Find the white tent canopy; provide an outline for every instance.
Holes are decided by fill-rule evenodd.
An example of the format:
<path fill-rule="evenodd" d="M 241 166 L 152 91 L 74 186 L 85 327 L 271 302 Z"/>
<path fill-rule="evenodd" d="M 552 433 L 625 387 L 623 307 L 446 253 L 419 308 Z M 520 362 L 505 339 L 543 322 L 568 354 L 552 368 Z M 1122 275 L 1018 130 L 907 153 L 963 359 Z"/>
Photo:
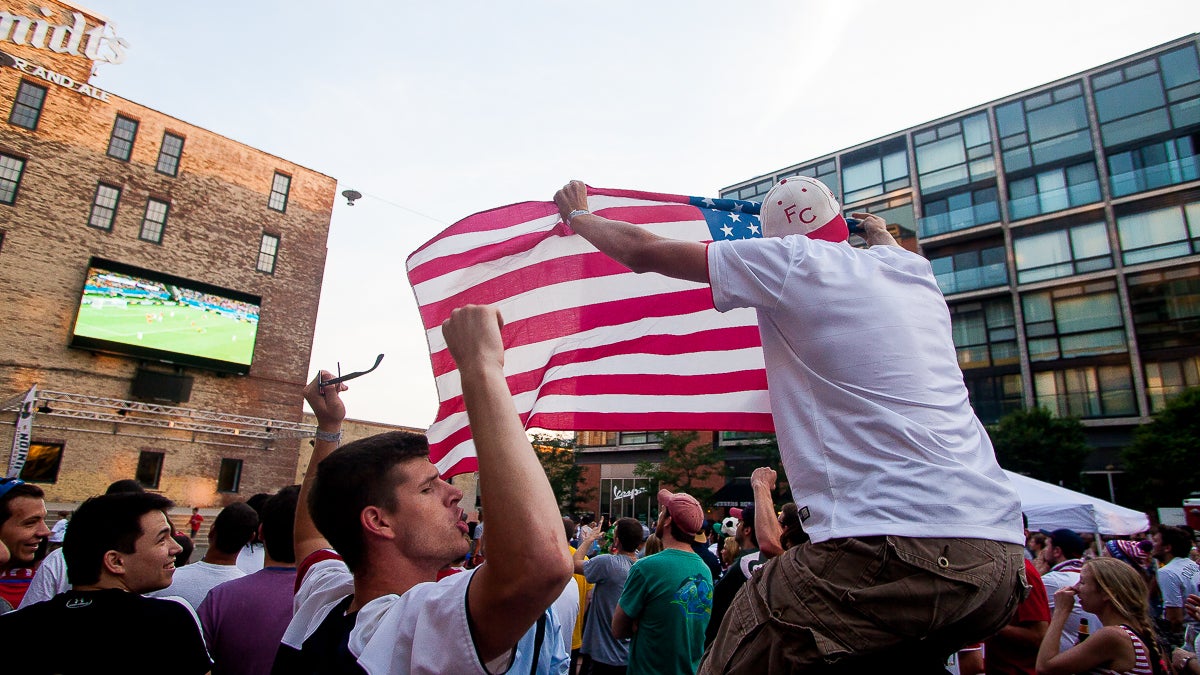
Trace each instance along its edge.
<path fill-rule="evenodd" d="M 1020 495 L 1023 511 L 1028 518 L 1030 530 L 1069 528 L 1077 532 L 1097 532 L 1103 535 L 1130 535 L 1148 530 L 1151 522 L 1145 513 L 1130 509 L 1081 493 L 1005 470 L 1007 475 Z"/>

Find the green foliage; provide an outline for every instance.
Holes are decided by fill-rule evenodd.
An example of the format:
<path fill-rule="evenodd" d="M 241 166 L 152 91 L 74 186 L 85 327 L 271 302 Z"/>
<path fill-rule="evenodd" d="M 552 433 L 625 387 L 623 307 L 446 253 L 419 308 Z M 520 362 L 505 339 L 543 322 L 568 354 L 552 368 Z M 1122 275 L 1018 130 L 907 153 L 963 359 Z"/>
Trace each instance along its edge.
<path fill-rule="evenodd" d="M 1086 439 L 1083 426 L 1077 418 L 1056 418 L 1045 408 L 1037 408 L 1015 411 L 1006 415 L 995 425 L 988 428 L 998 461 L 1003 468 L 1047 482 L 1073 489 L 1080 488 L 1080 474 L 1084 460 L 1091 451 Z"/>
<path fill-rule="evenodd" d="M 1137 429 L 1132 444 L 1122 451 L 1129 502 L 1139 508 L 1149 510 L 1158 507 L 1179 507 L 1182 501 L 1192 491 L 1200 490 L 1200 423 L 1200 388 L 1191 388 L 1171 399 L 1164 408 L 1155 414 L 1152 422 Z"/>
<path fill-rule="evenodd" d="M 691 495 L 703 504 L 713 496 L 714 489 L 699 485 L 720 474 L 724 455 L 720 448 L 707 443 L 688 450 L 687 446 L 698 438 L 698 432 L 664 432 L 662 440 L 662 447 L 665 457 L 660 463 L 640 462 L 634 468 L 635 475 L 647 478 L 661 486 L 674 491 L 682 491 Z"/>
<path fill-rule="evenodd" d="M 538 458 L 545 472 L 563 513 L 570 514 L 582 511 L 582 505 L 593 497 L 594 488 L 582 488 L 583 476 L 583 466 L 577 463 L 574 439 L 541 434 L 532 434 L 531 441 Z"/>

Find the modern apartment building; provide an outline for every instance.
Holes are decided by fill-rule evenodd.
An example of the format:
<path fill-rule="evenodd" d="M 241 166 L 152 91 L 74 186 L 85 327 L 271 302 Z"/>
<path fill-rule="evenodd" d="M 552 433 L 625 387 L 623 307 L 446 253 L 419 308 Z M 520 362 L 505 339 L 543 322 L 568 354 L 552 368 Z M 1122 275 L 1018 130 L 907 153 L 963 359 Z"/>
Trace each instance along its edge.
<path fill-rule="evenodd" d="M 1041 405 L 1059 415 L 1080 417 L 1096 450 L 1085 466 L 1101 482 L 1120 470 L 1119 450 L 1171 395 L 1200 381 L 1200 43 L 1196 33 L 1072 76 L 749 179 L 720 191 L 722 197 L 757 200 L 780 179 L 801 174 L 823 180 L 841 199 L 846 211 L 868 211 L 884 217 L 903 244 L 929 258 L 950 307 L 958 356 L 975 410 L 986 424 L 1019 407 Z M 619 463 L 619 443 L 602 452 L 606 463 Z M 746 442 L 737 435 L 717 432 L 717 442 Z M 582 445 L 586 456 L 602 448 Z M 1098 481 L 1097 494 L 1108 494 Z"/>

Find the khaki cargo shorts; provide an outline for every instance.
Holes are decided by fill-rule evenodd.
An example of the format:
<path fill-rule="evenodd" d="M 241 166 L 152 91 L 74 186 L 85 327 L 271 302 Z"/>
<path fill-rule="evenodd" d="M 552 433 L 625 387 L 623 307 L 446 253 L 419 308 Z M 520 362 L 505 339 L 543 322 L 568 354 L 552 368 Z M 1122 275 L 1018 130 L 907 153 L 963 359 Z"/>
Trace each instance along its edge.
<path fill-rule="evenodd" d="M 736 596 L 700 666 L 699 673 L 783 673 L 820 670 L 832 664 L 848 665 L 863 658 L 893 651 L 907 659 L 916 654 L 942 659 L 966 644 L 983 640 L 1005 626 L 1028 591 L 1021 545 L 979 539 L 879 537 L 837 539 L 796 547 L 759 569 Z"/>

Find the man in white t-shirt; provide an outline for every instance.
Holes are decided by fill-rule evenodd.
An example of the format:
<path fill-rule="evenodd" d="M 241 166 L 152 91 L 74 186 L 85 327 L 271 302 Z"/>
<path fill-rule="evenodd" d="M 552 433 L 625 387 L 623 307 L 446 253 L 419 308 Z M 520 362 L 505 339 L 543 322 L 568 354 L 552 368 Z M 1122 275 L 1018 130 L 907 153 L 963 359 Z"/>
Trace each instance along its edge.
<path fill-rule="evenodd" d="M 574 180 L 554 196 L 565 223 L 597 248 L 636 272 L 654 272 L 711 286 L 716 310 L 757 309 L 773 416 L 783 464 L 810 543 L 790 550 L 755 576 L 736 597 L 700 672 L 768 672 L 784 664 L 796 669 L 836 661 L 850 671 L 886 670 L 901 662 L 932 669 L 965 644 L 984 639 L 1007 623 L 1025 592 L 1020 500 L 998 465 L 986 432 L 972 411 L 957 359 L 947 306 L 927 260 L 896 245 L 883 218 L 859 212 L 869 250 L 848 245 L 848 227 L 836 199 L 825 185 L 808 177 L 781 180 L 762 200 L 762 238 L 705 243 L 664 238 L 637 226 L 589 213 L 586 185 Z"/>
<path fill-rule="evenodd" d="M 478 458 L 480 482 L 491 519 L 487 565 L 435 581 L 439 570 L 467 554 L 466 523 L 460 519 L 462 491 L 441 478 L 429 458 L 426 437 L 406 432 L 387 432 L 337 448 L 346 411 L 339 395 L 345 384 L 320 384 L 333 376 L 322 370 L 303 392 L 319 423 L 312 458 L 302 485 L 295 526 L 297 585 L 293 615 L 276 658 L 273 673 L 479 673 L 507 671 L 516 653 L 515 647 L 527 634 L 531 649 L 520 648 L 524 660 L 559 636 L 553 621 L 531 631 L 571 578 L 572 567 L 555 497 L 518 417 L 505 379 L 501 319 L 494 307 L 468 306 L 455 309 L 441 331 L 460 374 L 464 401 Z"/>
<path fill-rule="evenodd" d="M 1200 622 L 1186 614 L 1184 607 L 1189 595 L 1200 594 L 1200 566 L 1189 557 L 1193 544 L 1186 530 L 1177 527 L 1164 525 L 1159 527 L 1152 535 L 1153 546 L 1152 555 L 1161 565 L 1157 572 L 1157 582 L 1163 603 L 1163 620 L 1170 630 L 1170 640 L 1174 646 L 1182 646 L 1189 651 L 1196 651 L 1196 635 L 1200 630 Z"/>
<path fill-rule="evenodd" d="M 155 597 L 181 597 L 196 611 L 211 589 L 220 584 L 243 577 L 245 573 L 236 564 L 239 552 L 251 539 L 258 527 L 258 516 L 254 509 L 242 502 L 237 502 L 223 508 L 214 521 L 208 533 L 208 549 L 201 560 L 178 569 L 169 587 L 151 594 Z"/>
<path fill-rule="evenodd" d="M 1050 532 L 1043 530 L 1039 531 L 1047 538 L 1042 553 L 1044 561 L 1052 567 L 1041 577 L 1048 599 L 1049 607 L 1052 614 L 1055 606 L 1055 594 L 1060 588 L 1072 587 L 1078 584 L 1083 563 L 1083 554 L 1086 549 L 1085 542 L 1079 534 L 1067 528 L 1061 528 Z M 1102 625 L 1098 617 L 1091 613 L 1083 610 L 1080 603 L 1074 603 L 1071 613 L 1065 622 L 1060 641 L 1060 653 L 1078 644 L 1081 621 L 1086 620 L 1090 630 L 1098 630 Z"/>

